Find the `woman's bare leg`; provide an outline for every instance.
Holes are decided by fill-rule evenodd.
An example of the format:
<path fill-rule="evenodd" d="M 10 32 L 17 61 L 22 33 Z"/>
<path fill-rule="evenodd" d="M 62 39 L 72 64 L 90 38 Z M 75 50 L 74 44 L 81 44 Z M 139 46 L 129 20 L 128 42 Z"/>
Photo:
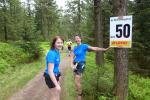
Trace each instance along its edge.
<path fill-rule="evenodd" d="M 81 97 L 83 96 L 80 95 L 82 92 L 81 80 L 81 76 L 79 75 L 75 75 L 75 84 L 78 96 L 78 99 L 76 100 L 81 100 Z"/>
<path fill-rule="evenodd" d="M 60 100 L 60 97 L 61 91 L 57 91 L 56 89 L 56 92 L 57 100 Z M 58 81 L 59 86 L 60 85 L 60 81 Z M 61 80 L 61 76 L 60 79 L 58 80 Z"/>
<path fill-rule="evenodd" d="M 56 89 L 54 88 L 52 88 L 48 91 L 50 91 L 50 97 L 51 95 L 50 100 L 57 100 L 56 95 L 55 91 L 56 93 Z"/>

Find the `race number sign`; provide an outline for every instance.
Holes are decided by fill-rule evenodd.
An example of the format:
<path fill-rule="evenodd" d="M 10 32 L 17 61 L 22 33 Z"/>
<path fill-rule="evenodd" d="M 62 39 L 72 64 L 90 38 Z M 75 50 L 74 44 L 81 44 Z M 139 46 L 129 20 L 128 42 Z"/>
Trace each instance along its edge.
<path fill-rule="evenodd" d="M 131 48 L 132 40 L 132 16 L 124 16 L 120 17 L 110 17 L 110 47 L 116 47 L 127 48 Z"/>

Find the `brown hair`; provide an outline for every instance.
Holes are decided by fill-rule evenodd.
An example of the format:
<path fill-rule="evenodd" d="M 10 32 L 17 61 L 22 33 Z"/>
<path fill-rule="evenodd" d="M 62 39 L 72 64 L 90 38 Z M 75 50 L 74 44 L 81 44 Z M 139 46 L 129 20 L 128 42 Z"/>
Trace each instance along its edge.
<path fill-rule="evenodd" d="M 74 38 L 75 37 L 77 36 L 81 38 L 81 35 L 79 34 L 75 34 Z"/>
<path fill-rule="evenodd" d="M 53 39 L 52 43 L 51 44 L 51 49 L 55 49 L 55 42 L 59 39 L 61 39 L 64 43 L 64 39 L 60 36 L 55 36 Z"/>

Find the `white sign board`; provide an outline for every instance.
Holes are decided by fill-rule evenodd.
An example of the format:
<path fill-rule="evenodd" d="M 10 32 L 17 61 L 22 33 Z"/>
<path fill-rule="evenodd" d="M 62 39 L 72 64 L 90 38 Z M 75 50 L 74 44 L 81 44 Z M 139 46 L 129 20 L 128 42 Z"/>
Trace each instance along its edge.
<path fill-rule="evenodd" d="M 127 48 L 131 48 L 132 44 L 132 16 L 124 16 L 120 17 L 110 17 L 110 47 L 116 47 Z"/>

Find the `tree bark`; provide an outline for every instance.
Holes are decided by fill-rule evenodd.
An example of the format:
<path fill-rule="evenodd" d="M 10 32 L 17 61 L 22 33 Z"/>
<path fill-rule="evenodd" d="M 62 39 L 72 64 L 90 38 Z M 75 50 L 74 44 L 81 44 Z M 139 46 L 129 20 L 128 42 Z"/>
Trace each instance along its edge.
<path fill-rule="evenodd" d="M 31 17 L 31 9 L 30 0 L 27 0 L 28 12 L 28 16 Z"/>
<path fill-rule="evenodd" d="M 4 27 L 3 25 L 4 32 L 4 36 L 6 42 L 8 39 L 7 24 L 7 20 L 6 15 L 4 15 L 3 19 L 4 17 Z M 6 2 L 7 1 L 3 0 L 3 10 L 4 14 L 6 14 Z"/>
<path fill-rule="evenodd" d="M 95 36 L 96 40 L 95 43 L 96 41 L 96 46 L 101 47 L 103 47 L 103 40 L 102 25 L 102 13 L 101 4 L 101 0 L 94 0 L 94 7 L 95 21 Z M 97 52 L 96 55 L 96 64 L 100 66 L 103 66 L 104 62 L 104 56 L 103 52 Z"/>
<path fill-rule="evenodd" d="M 127 100 L 128 98 L 128 49 L 122 48 L 115 48 L 115 59 L 114 74 L 114 91 L 113 91 L 115 95 L 116 97 L 117 95 L 118 100 Z M 127 14 L 127 0 L 113 0 L 113 15 L 116 16 L 123 16 Z"/>
<path fill-rule="evenodd" d="M 79 31 L 76 31 L 82 35 L 80 32 L 80 28 L 81 20 L 81 7 L 80 0 L 78 0 L 78 19 L 77 24 L 78 22 L 77 29 Z"/>
<path fill-rule="evenodd" d="M 47 17 L 47 8 L 43 6 L 47 4 L 46 3 L 42 3 L 41 6 L 42 4 L 41 8 L 42 6 L 41 11 L 41 18 L 42 22 L 41 20 L 42 24 L 42 33 L 44 37 L 45 40 L 48 40 L 49 36 L 48 35 L 48 24 L 47 20 L 48 22 Z"/>

